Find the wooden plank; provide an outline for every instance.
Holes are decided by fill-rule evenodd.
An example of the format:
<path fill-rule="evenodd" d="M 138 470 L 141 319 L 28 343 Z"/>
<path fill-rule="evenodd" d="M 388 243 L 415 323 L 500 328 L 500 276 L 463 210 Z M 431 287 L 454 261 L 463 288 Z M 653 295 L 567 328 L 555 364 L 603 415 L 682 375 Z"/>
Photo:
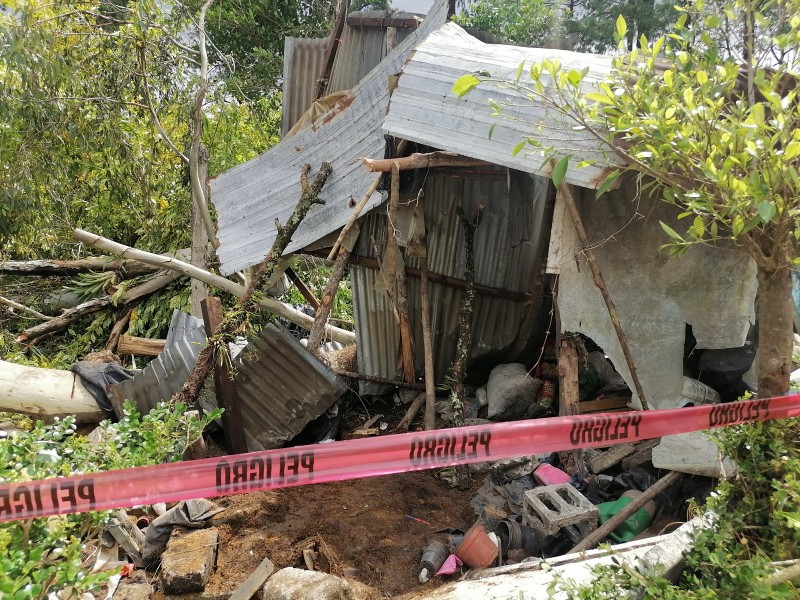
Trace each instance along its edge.
<path fill-rule="evenodd" d="M 619 410 L 629 410 L 628 403 L 630 400 L 630 396 L 612 396 L 599 399 L 581 402 L 579 404 L 579 414 L 585 414 L 595 412 L 601 412 Z"/>
<path fill-rule="evenodd" d="M 559 416 L 570 416 L 579 414 L 578 356 L 576 345 L 571 337 L 564 337 L 561 341 L 558 352 L 559 396 Z"/>
<path fill-rule="evenodd" d="M 589 468 L 592 473 L 600 473 L 622 461 L 626 457 L 634 453 L 637 450 L 635 444 L 629 443 L 624 443 L 613 446 L 608 450 L 597 456 L 589 461 Z"/>
<path fill-rule="evenodd" d="M 122 335 L 117 346 L 117 353 L 121 355 L 152 356 L 158 356 L 164 349 L 166 340 L 162 339 L 156 339 L 139 337 L 127 335 Z"/>
<path fill-rule="evenodd" d="M 252 597 L 274 572 L 274 564 L 267 558 L 266 557 L 256 569 L 233 593 L 228 600 L 250 600 Z"/>
<path fill-rule="evenodd" d="M 319 310 L 320 306 L 320 300 L 317 299 L 313 292 L 297 274 L 291 267 L 287 267 L 285 273 L 290 280 L 296 287 L 306 301 L 311 305 L 315 312 Z"/>
<path fill-rule="evenodd" d="M 237 454 L 247 452 L 245 433 L 240 406 L 238 402 L 233 374 L 226 360 L 221 364 L 215 360 L 214 367 L 214 380 L 218 405 L 224 409 L 222 419 L 226 446 L 230 452 Z M 210 337 L 216 333 L 222 320 L 222 305 L 220 299 L 212 296 L 204 300 L 201 305 L 206 329 Z"/>

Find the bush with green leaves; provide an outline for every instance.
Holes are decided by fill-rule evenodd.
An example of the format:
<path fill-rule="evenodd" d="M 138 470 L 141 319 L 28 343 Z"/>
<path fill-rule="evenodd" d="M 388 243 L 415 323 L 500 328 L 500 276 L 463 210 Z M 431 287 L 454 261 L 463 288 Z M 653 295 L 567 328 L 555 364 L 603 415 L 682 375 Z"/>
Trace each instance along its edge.
<path fill-rule="evenodd" d="M 100 424 L 102 434 L 100 442 L 90 442 L 87 437 L 76 434 L 75 420 L 70 416 L 49 426 L 37 421 L 32 430 L 0 440 L 0 483 L 10 483 L 178 461 L 189 444 L 199 438 L 205 426 L 220 415 L 217 411 L 197 417 L 188 411 L 186 405 L 161 403 L 146 415 L 141 415 L 132 403 L 127 401 L 123 418 L 117 424 L 106 421 Z M 44 598 L 55 592 L 61 592 L 63 597 L 98 588 L 109 578 L 110 572 L 90 573 L 92 556 L 86 556 L 88 547 L 111 516 L 112 512 L 103 511 L 0 523 L 0 597 L 13 599 Z"/>

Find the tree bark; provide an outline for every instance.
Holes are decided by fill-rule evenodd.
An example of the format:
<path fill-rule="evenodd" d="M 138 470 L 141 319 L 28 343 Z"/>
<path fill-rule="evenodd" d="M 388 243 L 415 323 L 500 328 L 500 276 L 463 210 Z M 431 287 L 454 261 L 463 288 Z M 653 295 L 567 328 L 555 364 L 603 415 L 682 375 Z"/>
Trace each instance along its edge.
<path fill-rule="evenodd" d="M 304 164 L 300 176 L 302 193 L 297 205 L 285 225 L 278 226 L 276 238 L 269 252 L 257 269 L 250 284 L 239 298 L 234 309 L 226 313 L 216 335 L 209 336 L 207 345 L 199 354 L 195 365 L 182 389 L 171 398 L 172 402 L 181 402 L 189 406 L 193 405 L 212 368 L 215 354 L 219 351 L 227 351 L 227 343 L 241 326 L 245 324 L 253 295 L 270 276 L 280 263 L 284 249 L 288 246 L 294 233 L 310 209 L 316 204 L 324 204 L 324 200 L 319 198 L 319 194 L 333 169 L 330 164 L 323 161 L 313 183 L 309 184 L 308 179 L 310 165 Z"/>
<path fill-rule="evenodd" d="M 351 253 L 344 247 L 338 254 L 321 300 L 315 314 L 314 323 L 308 338 L 307 347 L 314 355 L 319 356 L 319 351 L 322 345 L 324 337 L 326 323 L 331 312 L 332 304 L 344 274 Z"/>
<path fill-rule="evenodd" d="M 201 198 L 197 197 L 193 186 L 192 191 L 191 221 L 192 231 L 191 264 L 205 271 L 208 271 L 207 261 L 208 237 L 203 215 L 199 209 L 200 203 L 206 203 L 206 195 Z M 192 278 L 190 297 L 191 314 L 198 318 L 202 317 L 202 303 L 208 296 L 208 286 L 200 280 Z M 208 154 L 206 147 L 201 145 L 198 154 L 197 163 L 198 176 L 205 189 L 207 189 L 205 183 L 207 178 Z M 190 154 L 190 161 L 193 155 Z"/>
<path fill-rule="evenodd" d="M 409 318 L 407 283 L 405 272 L 405 268 L 397 263 L 393 276 L 395 281 L 396 299 L 396 306 L 399 317 L 401 352 L 403 367 L 404 379 L 409 382 L 415 380 L 414 343 Z M 395 230 L 399 205 L 399 168 L 395 163 L 392 167 L 391 196 L 388 208 L 387 228 L 387 249 L 391 244 L 399 260 L 402 255 L 399 246 Z"/>
<path fill-rule="evenodd" d="M 435 386 L 435 375 L 433 355 L 433 340 L 431 330 L 431 317 L 428 278 L 428 261 L 426 248 L 425 255 L 420 258 L 422 276 L 421 285 L 421 303 L 424 365 L 426 394 L 425 415 L 425 429 L 430 431 L 436 429 Z"/>
<path fill-rule="evenodd" d="M 393 164 L 397 162 L 399 170 L 406 170 L 441 167 L 464 167 L 487 166 L 492 164 L 485 161 L 460 155 L 453 152 L 438 151 L 425 154 L 415 153 L 402 158 L 378 159 L 360 158 L 368 172 L 388 172 L 392 170 Z"/>
<path fill-rule="evenodd" d="M 85 388 L 76 374 L 68 371 L 19 365 L 0 360 L 0 410 L 24 414 L 37 418 L 63 417 L 69 415 L 74 415 L 77 423 L 97 423 L 106 417 L 105 413 L 98 405 L 91 393 Z"/>
<path fill-rule="evenodd" d="M 122 355 L 151 356 L 157 356 L 165 349 L 166 340 L 162 339 L 154 339 L 124 335 L 120 337 L 117 349 L 117 354 Z"/>
<path fill-rule="evenodd" d="M 397 426 L 395 431 L 402 432 L 408 431 L 410 425 L 426 399 L 426 393 L 420 393 L 414 400 Z"/>
<path fill-rule="evenodd" d="M 73 276 L 78 274 L 96 271 L 123 271 L 128 278 L 154 272 L 160 269 L 160 267 L 132 260 L 101 256 L 75 260 L 52 260 L 10 261 L 0 262 L 0 275 L 41 276 Z M 176 257 L 187 254 L 187 250 L 180 250 L 172 255 L 167 254 L 163 257 Z"/>
<path fill-rule="evenodd" d="M 770 269 L 758 265 L 758 390 L 757 394 L 760 399 L 783 394 L 789 389 L 793 343 L 793 310 L 791 292 L 791 271 L 789 267 Z"/>

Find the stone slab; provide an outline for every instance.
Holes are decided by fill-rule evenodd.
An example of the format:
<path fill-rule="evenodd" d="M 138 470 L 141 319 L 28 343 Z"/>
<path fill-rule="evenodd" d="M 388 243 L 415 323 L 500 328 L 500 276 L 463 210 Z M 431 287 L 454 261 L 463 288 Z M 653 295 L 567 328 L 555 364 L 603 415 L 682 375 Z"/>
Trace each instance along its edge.
<path fill-rule="evenodd" d="M 214 528 L 197 530 L 186 530 L 182 528 L 175 528 L 165 551 L 162 556 L 160 578 L 165 594 L 181 594 L 202 591 L 214 568 L 218 541 L 218 530 Z"/>
<path fill-rule="evenodd" d="M 355 595 L 347 580 L 329 574 L 293 568 L 284 568 L 273 575 L 266 583 L 262 589 L 261 600 L 305 600 L 309 599 L 320 600 L 355 600 Z"/>
<path fill-rule="evenodd" d="M 720 479 L 732 476 L 736 471 L 736 465 L 729 459 L 722 460 L 717 446 L 707 434 L 701 431 L 691 432 L 663 437 L 660 443 L 652 449 L 652 465 L 657 468 Z"/>

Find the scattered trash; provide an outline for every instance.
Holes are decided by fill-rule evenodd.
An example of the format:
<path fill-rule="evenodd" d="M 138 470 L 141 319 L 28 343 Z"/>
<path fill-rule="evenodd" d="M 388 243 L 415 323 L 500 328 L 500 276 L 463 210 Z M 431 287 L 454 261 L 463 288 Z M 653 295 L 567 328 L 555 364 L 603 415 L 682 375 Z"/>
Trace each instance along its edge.
<path fill-rule="evenodd" d="M 454 573 L 464 564 L 459 557 L 454 554 L 450 554 L 439 569 L 436 574 L 437 576 L 446 575 L 450 575 Z"/>
<path fill-rule="evenodd" d="M 442 542 L 437 540 L 431 540 L 423 552 L 420 564 L 419 583 L 426 583 L 432 575 L 437 574 L 440 569 L 450 555 L 450 548 Z"/>
<path fill-rule="evenodd" d="M 656 510 L 655 502 L 651 500 L 643 507 L 635 512 L 613 531 L 608 537 L 618 543 L 630 541 L 637 535 L 646 529 L 651 523 Z M 612 502 L 603 503 L 596 505 L 599 512 L 599 522 L 602 524 L 618 513 L 635 499 L 641 496 L 643 492 L 636 490 L 628 490 L 619 499 Z"/>
<path fill-rule="evenodd" d="M 463 540 L 454 551 L 455 555 L 462 560 L 465 565 L 474 568 L 485 568 L 491 565 L 497 560 L 499 549 L 497 544 L 484 529 L 480 522 L 476 522 L 466 533 Z"/>

